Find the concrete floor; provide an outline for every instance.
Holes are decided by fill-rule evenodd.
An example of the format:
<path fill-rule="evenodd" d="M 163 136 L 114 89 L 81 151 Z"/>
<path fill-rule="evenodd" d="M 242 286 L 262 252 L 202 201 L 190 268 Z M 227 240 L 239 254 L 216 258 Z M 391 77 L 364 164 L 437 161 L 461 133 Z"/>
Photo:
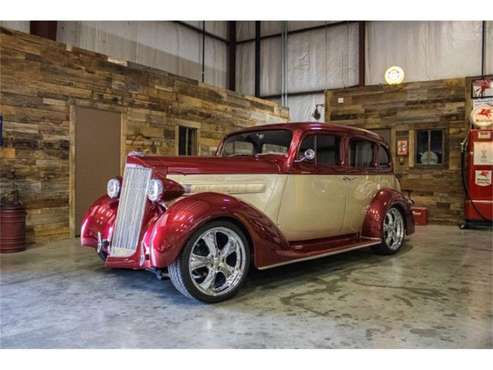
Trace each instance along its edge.
<path fill-rule="evenodd" d="M 185 298 L 176 292 L 169 281 L 159 281 L 149 272 L 105 269 L 93 250 L 78 247 L 78 240 L 72 240 L 53 243 L 18 254 L 1 256 L 1 312 L 0 347 L 5 348 L 120 348 L 168 348 L 172 347 L 199 348 L 279 348 L 353 348 L 486 348 L 493 348 L 493 250 L 492 233 L 488 231 L 463 231 L 451 226 L 420 226 L 401 252 L 393 256 L 376 256 L 368 249 L 261 272 L 254 270 L 239 296 L 230 301 L 215 305 L 205 305 Z"/>

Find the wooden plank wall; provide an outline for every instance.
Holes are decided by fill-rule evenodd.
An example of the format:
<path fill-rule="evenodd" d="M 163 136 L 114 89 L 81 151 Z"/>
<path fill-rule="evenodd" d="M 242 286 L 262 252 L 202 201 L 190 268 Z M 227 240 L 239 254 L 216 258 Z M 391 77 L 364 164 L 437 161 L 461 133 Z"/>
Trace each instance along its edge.
<path fill-rule="evenodd" d="M 16 183 L 28 212 L 27 221 L 29 242 L 67 238 L 69 234 L 70 124 L 72 106 L 77 105 L 121 112 L 126 128 L 126 151 L 139 150 L 162 155 L 174 155 L 176 151 L 176 125 L 183 125 L 199 128 L 199 149 L 201 156 L 213 153 L 219 141 L 226 133 L 240 128 L 262 123 L 283 122 L 288 119 L 288 111 L 269 101 L 243 96 L 234 92 L 204 84 L 154 69 L 124 62 L 120 64 L 111 61 L 107 56 L 79 49 L 34 36 L 0 27 L 0 111 L 4 119 L 4 147 L 0 149 L 0 197 L 10 191 L 12 183 L 9 177 L 13 169 L 17 175 Z"/>
<path fill-rule="evenodd" d="M 331 122 L 356 126 L 368 129 L 390 129 L 391 145 L 395 167 L 403 189 L 411 191 L 411 195 L 418 205 L 429 207 L 430 223 L 459 223 L 463 216 L 463 202 L 464 196 L 461 182 L 460 157 L 460 144 L 466 135 L 468 125 L 465 118 L 465 78 L 435 81 L 406 83 L 398 86 L 378 85 L 331 90 L 326 91 L 325 117 L 327 122 Z M 414 162 L 415 151 L 414 147 L 415 129 L 445 128 L 446 164 L 437 168 L 419 168 Z M 409 156 L 396 158 L 396 144 L 397 138 L 409 139 Z M 344 98 L 342 103 L 339 98 Z"/>

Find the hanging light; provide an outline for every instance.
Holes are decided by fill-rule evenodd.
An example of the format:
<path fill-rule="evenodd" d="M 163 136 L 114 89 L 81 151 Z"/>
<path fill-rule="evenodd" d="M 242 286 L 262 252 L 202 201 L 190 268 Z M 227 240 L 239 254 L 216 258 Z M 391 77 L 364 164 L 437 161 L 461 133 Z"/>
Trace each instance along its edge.
<path fill-rule="evenodd" d="M 324 107 L 324 104 L 316 104 L 315 107 L 315 109 L 312 115 L 313 118 L 318 121 L 321 117 L 321 114 L 319 110 L 320 107 Z"/>

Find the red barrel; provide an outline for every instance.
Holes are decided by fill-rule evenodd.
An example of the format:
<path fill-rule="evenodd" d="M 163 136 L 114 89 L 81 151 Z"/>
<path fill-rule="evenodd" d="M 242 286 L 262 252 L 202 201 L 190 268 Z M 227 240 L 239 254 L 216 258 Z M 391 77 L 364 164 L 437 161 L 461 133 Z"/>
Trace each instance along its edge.
<path fill-rule="evenodd" d="M 26 216 L 26 210 L 21 206 L 4 206 L 0 208 L 0 253 L 10 253 L 22 251 L 26 249 L 25 242 Z"/>

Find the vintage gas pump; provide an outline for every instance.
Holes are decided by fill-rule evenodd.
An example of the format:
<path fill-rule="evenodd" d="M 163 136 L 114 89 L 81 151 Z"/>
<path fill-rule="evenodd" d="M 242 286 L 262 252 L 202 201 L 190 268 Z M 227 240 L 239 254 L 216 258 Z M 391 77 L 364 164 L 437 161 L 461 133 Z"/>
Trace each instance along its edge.
<path fill-rule="evenodd" d="M 483 105 L 474 109 L 471 113 L 471 120 L 473 127 L 470 129 L 466 138 L 462 144 L 462 179 L 465 192 L 464 215 L 464 223 L 460 228 L 470 228 L 493 225 L 493 185 L 492 181 L 493 165 L 493 106 L 487 105 Z"/>

